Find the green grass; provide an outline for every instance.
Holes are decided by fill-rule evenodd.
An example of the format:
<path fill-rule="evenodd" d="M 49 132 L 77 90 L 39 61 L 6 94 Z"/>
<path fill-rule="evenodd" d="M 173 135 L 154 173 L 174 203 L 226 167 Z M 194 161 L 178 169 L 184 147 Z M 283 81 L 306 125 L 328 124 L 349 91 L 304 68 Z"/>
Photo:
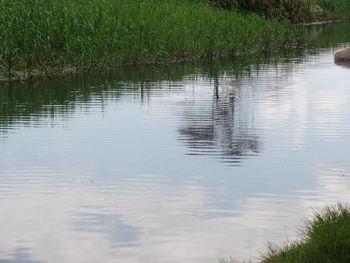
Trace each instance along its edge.
<path fill-rule="evenodd" d="M 301 231 L 300 235 L 300 240 L 280 248 L 270 245 L 267 255 L 262 259 L 261 263 L 346 263 L 350 262 L 350 206 L 338 204 L 337 206 L 327 207 L 320 212 L 316 212 L 313 220 L 307 222 L 306 226 Z M 230 262 L 226 260 L 220 260 L 220 262 Z"/>
<path fill-rule="evenodd" d="M 34 74 L 48 73 L 53 70 L 82 71 L 89 71 L 96 68 L 111 67 L 123 64 L 136 63 L 154 63 L 174 61 L 202 57 L 209 57 L 268 51 L 294 46 L 303 41 L 303 32 L 295 28 L 288 22 L 269 21 L 256 15 L 245 15 L 230 11 L 218 10 L 200 2 L 188 0 L 47 0 L 0 0 L 0 78 L 28 78 Z"/>
<path fill-rule="evenodd" d="M 345 263 L 350 262 L 350 207 L 339 205 L 335 207 L 328 207 L 321 212 L 315 214 L 315 218 L 309 222 L 303 231 L 301 241 L 292 244 L 280 249 L 271 248 L 266 258 L 261 263 L 317 263 Z"/>

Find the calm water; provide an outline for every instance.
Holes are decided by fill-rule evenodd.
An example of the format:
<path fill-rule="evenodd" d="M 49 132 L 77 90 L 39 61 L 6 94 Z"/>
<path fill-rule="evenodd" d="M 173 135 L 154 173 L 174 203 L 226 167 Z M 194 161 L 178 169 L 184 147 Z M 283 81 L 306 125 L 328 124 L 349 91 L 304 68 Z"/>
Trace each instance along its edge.
<path fill-rule="evenodd" d="M 220 256 L 255 260 L 265 249 L 267 241 L 278 243 L 297 237 L 297 229 L 315 208 L 350 199 L 350 68 L 333 65 L 333 53 L 350 42 L 350 25 L 337 24 L 315 30 L 317 48 L 271 57 L 245 58 L 154 67 L 123 68 L 113 72 L 84 78 L 58 77 L 33 83 L 20 83 L 0 87 L 0 262 L 98 262 L 149 263 L 176 262 L 203 263 L 216 262 Z"/>

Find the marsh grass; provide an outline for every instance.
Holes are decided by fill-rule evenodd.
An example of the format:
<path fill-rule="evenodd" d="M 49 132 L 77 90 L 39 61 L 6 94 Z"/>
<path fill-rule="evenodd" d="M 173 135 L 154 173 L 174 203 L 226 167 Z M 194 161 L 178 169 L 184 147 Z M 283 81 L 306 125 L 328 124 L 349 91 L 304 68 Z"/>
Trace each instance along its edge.
<path fill-rule="evenodd" d="M 288 22 L 269 21 L 256 15 L 245 15 L 230 11 L 218 10 L 198 1 L 182 0 L 56 0 L 0 0 L 0 78 L 29 78 L 36 74 L 49 73 L 53 71 L 83 71 L 88 72 L 93 69 L 101 69 L 123 64 L 157 63 L 204 57 L 226 56 L 261 51 L 273 51 L 277 49 L 294 46 L 303 41 L 303 30 L 296 29 Z"/>

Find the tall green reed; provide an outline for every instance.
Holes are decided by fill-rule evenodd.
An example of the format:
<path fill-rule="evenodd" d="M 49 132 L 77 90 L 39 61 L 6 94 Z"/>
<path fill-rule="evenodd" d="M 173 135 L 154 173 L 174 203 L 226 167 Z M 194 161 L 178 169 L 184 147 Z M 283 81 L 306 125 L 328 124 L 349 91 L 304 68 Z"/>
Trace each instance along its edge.
<path fill-rule="evenodd" d="M 29 77 L 33 74 L 49 72 L 53 69 L 83 70 L 88 71 L 93 68 L 118 65 L 128 63 L 151 63 L 198 57 L 207 57 L 259 51 L 272 51 L 278 48 L 291 46 L 301 42 L 303 34 L 288 22 L 269 21 L 256 15 L 246 15 L 228 11 L 214 9 L 203 3 L 186 0 L 86 0 L 0 0 L 0 74 L 9 77 L 20 74 L 25 78 Z"/>

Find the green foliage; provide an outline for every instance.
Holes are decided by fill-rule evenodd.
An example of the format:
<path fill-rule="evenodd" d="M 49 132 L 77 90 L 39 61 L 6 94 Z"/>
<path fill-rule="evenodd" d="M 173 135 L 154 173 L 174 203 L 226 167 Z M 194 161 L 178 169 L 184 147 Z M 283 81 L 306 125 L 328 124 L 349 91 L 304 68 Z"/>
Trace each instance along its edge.
<path fill-rule="evenodd" d="M 350 0 L 208 0 L 217 7 L 225 9 L 236 9 L 245 12 L 256 13 L 265 17 L 270 18 L 282 19 L 286 18 L 295 23 L 302 22 L 309 22 L 315 20 L 327 18 L 350 18 Z"/>
<path fill-rule="evenodd" d="M 25 78 L 37 73 L 49 72 L 53 69 L 86 70 L 129 63 L 152 63 L 200 57 L 209 57 L 221 55 L 234 55 L 240 53 L 251 53 L 259 51 L 270 51 L 283 47 L 290 47 L 302 41 L 303 32 L 294 28 L 289 22 L 268 21 L 256 15 L 245 15 L 229 11 L 217 10 L 197 1 L 181 0 L 65 0 L 0 0 L 0 77 L 7 78 L 20 75 Z"/>
<path fill-rule="evenodd" d="M 332 18 L 337 18 L 346 19 L 350 18 L 350 1 L 348 0 L 317 0 L 316 4 L 319 8 L 325 17 L 326 16 Z"/>
<path fill-rule="evenodd" d="M 226 9 L 237 9 L 243 12 L 257 13 L 265 17 L 270 18 L 284 19 L 286 18 L 294 22 L 300 22 L 305 21 L 312 20 L 312 0 L 210 0 L 217 6 Z"/>

